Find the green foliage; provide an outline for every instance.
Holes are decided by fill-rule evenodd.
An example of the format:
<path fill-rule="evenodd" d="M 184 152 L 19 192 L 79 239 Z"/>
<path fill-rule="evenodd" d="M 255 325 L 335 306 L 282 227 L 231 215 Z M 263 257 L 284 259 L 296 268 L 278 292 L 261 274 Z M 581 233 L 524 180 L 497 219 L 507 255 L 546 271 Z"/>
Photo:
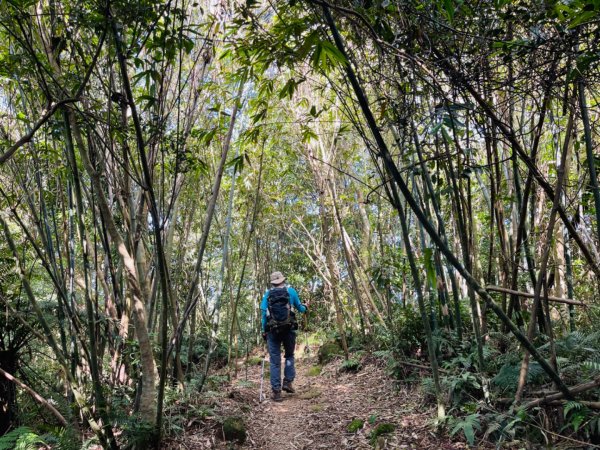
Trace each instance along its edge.
<path fill-rule="evenodd" d="M 463 418 L 453 419 L 455 418 L 449 418 L 449 422 L 452 429 L 450 433 L 452 436 L 461 431 L 462 431 L 469 445 L 474 445 L 475 437 L 475 431 L 481 431 L 480 414 L 476 413 L 467 416 Z"/>
<path fill-rule="evenodd" d="M 355 433 L 359 430 L 363 428 L 364 424 L 364 420 L 358 419 L 353 419 L 348 425 L 346 430 L 350 433 Z"/>
<path fill-rule="evenodd" d="M 156 440 L 157 436 L 157 431 L 153 424 L 145 421 L 136 416 L 130 416 L 122 423 L 123 433 L 122 438 L 123 444 L 122 448 L 135 450 L 139 449 L 150 448 Z"/>
<path fill-rule="evenodd" d="M 481 396 L 481 385 L 476 375 L 470 372 L 464 372 L 458 376 L 452 375 L 442 377 L 442 382 L 444 386 L 446 386 L 449 391 L 451 401 L 453 405 L 460 405 L 465 401 L 469 401 L 473 397 L 477 398 Z"/>
<path fill-rule="evenodd" d="M 391 350 L 398 355 L 413 358 L 418 351 L 422 351 L 426 349 L 424 329 L 421 317 L 417 310 L 411 307 L 402 308 L 398 306 L 394 308 L 392 325 L 388 331 L 382 331 L 378 338 L 381 347 L 387 349 Z"/>
<path fill-rule="evenodd" d="M 497 375 L 492 379 L 492 383 L 503 392 L 512 392 L 516 391 L 521 367 L 521 363 L 515 363 L 509 364 L 507 363 L 501 367 Z M 536 361 L 530 361 L 527 376 L 527 383 L 538 383 L 547 379 L 547 376 L 541 366 Z"/>
<path fill-rule="evenodd" d="M 555 348 L 558 356 L 567 357 L 571 359 L 577 359 L 581 360 L 586 359 L 591 356 L 600 356 L 600 331 L 596 330 L 588 332 L 583 330 L 579 330 L 568 334 L 565 336 L 555 341 Z M 549 348 L 549 344 L 546 344 L 538 348 L 542 351 L 547 351 Z"/>
<path fill-rule="evenodd" d="M 565 424 L 561 431 L 563 432 L 566 430 L 570 429 L 575 433 L 581 430 L 588 439 L 593 435 L 600 436 L 600 415 L 585 405 L 576 401 L 567 401 L 563 407 L 563 413 L 565 417 Z"/>
<path fill-rule="evenodd" d="M 312 377 L 314 376 L 318 376 L 321 374 L 322 368 L 322 367 L 318 365 L 316 366 L 311 366 L 307 371 L 307 375 Z"/>
<path fill-rule="evenodd" d="M 314 45 L 314 50 L 311 58 L 311 62 L 314 67 L 319 69 L 325 73 L 327 73 L 336 67 L 342 67 L 347 65 L 347 60 L 334 44 L 326 40 L 315 40 Z"/>
<path fill-rule="evenodd" d="M 431 402 L 435 401 L 436 397 L 435 385 L 434 381 L 432 377 L 423 377 L 420 382 L 420 387 L 422 394 L 423 392 L 424 397 L 427 401 Z"/>
<path fill-rule="evenodd" d="M 341 364 L 340 369 L 341 371 L 348 372 L 353 372 L 353 373 L 357 372 L 361 369 L 362 365 L 360 361 L 360 360 L 352 358 L 346 360 Z"/>
<path fill-rule="evenodd" d="M 0 450 L 37 450 L 40 445 L 46 446 L 46 442 L 30 428 L 24 426 L 15 429 L 0 437 Z"/>
<path fill-rule="evenodd" d="M 392 433 L 395 429 L 397 427 L 393 424 L 389 423 L 384 423 L 377 425 L 370 434 L 370 441 L 373 446 L 377 440 L 378 437 L 383 435 Z"/>
<path fill-rule="evenodd" d="M 225 384 L 229 382 L 229 376 L 227 375 L 221 375 L 215 374 L 213 375 L 209 375 L 206 379 L 206 385 L 208 389 L 213 390 L 219 390 L 220 387 Z"/>
<path fill-rule="evenodd" d="M 252 388 L 256 386 L 256 383 L 249 380 L 238 380 L 236 383 L 237 386 L 244 388 Z"/>
<path fill-rule="evenodd" d="M 481 416 L 481 423 L 487 423 L 487 428 L 483 436 L 483 439 L 491 438 L 495 442 L 499 444 L 506 440 L 514 440 L 516 437 L 518 432 L 526 433 L 526 422 L 528 418 L 527 413 L 524 409 L 519 409 L 513 413 L 512 408 L 507 415 L 507 413 L 497 413 L 493 412 Z"/>
<path fill-rule="evenodd" d="M 227 417 L 223 422 L 222 427 L 224 439 L 228 441 L 235 441 L 241 444 L 245 442 L 247 436 L 246 432 L 246 428 L 243 420 L 239 417 Z"/>
<path fill-rule="evenodd" d="M 47 445 L 58 450 L 82 450 L 82 445 L 80 441 L 80 437 L 74 429 L 70 428 L 59 428 L 57 429 L 53 429 L 49 432 L 47 432 L 42 436 Z"/>
<path fill-rule="evenodd" d="M 555 347 L 561 371 L 561 376 L 567 381 L 571 383 L 577 383 L 581 382 L 581 378 L 582 366 L 585 372 L 592 373 L 598 370 L 598 361 L 600 361 L 600 332 L 594 328 L 577 330 L 560 338 L 555 340 Z M 549 344 L 547 343 L 539 347 L 540 351 L 547 356 L 549 355 Z"/>
<path fill-rule="evenodd" d="M 576 401 L 568 401 L 563 408 L 563 412 L 565 416 L 568 420 L 566 427 L 572 427 L 573 431 L 577 432 L 581 424 L 587 415 L 588 411 L 582 404 Z"/>
<path fill-rule="evenodd" d="M 256 365 L 261 365 L 264 358 L 260 356 L 252 356 L 247 359 L 247 364 L 251 366 Z"/>
<path fill-rule="evenodd" d="M 319 364 L 325 364 L 327 363 L 337 356 L 338 356 L 344 353 L 340 345 L 335 341 L 330 341 L 320 346 L 318 353 L 318 358 Z"/>
<path fill-rule="evenodd" d="M 600 371 L 600 358 L 598 359 L 597 359 L 586 361 L 583 363 L 585 367 L 586 367 L 593 371 L 598 372 Z"/>

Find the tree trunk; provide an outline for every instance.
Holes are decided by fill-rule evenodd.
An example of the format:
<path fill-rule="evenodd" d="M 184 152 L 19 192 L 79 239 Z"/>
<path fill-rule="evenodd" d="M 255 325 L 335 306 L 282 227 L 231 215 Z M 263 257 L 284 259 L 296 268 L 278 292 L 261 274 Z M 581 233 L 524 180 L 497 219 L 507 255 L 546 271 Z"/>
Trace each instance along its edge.
<path fill-rule="evenodd" d="M 0 377 L 0 436 L 2 436 L 14 426 L 17 412 L 16 395 L 15 385 L 5 377 Z M 17 352 L 14 350 L 4 350 L 0 352 L 0 368 L 9 374 L 14 375 L 16 371 L 17 357 Z"/>

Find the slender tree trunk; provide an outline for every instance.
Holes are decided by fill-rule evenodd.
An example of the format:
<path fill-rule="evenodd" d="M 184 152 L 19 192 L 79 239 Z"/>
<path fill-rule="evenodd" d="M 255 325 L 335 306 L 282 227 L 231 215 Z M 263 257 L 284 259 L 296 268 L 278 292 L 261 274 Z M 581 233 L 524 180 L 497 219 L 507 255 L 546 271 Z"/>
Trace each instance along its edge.
<path fill-rule="evenodd" d="M 139 283 L 135 260 L 127 248 L 119 232 L 105 197 L 99 175 L 93 167 L 88 152 L 81 135 L 73 113 L 68 112 L 68 122 L 78 147 L 83 165 L 91 180 L 96 196 L 97 204 L 109 234 L 121 258 L 126 275 L 126 279 L 132 298 L 133 318 L 134 326 L 140 349 L 142 372 L 142 379 L 139 412 L 141 417 L 146 421 L 153 424 L 156 418 L 156 388 L 157 372 L 151 343 L 146 325 L 146 314 L 142 291 Z"/>
<path fill-rule="evenodd" d="M 250 229 L 245 240 L 246 244 L 243 253 L 243 258 L 242 269 L 238 283 L 236 296 L 232 312 L 232 321 L 229 336 L 229 353 L 228 357 L 230 360 L 234 330 L 234 326 L 237 321 L 237 309 L 241 294 L 243 282 L 247 265 L 248 258 L 250 253 L 250 246 L 253 241 L 255 226 L 258 214 L 260 202 L 263 168 L 264 148 L 260 156 L 257 179 L 257 185 L 255 193 L 254 203 L 250 225 Z"/>
<path fill-rule="evenodd" d="M 241 81 L 239 86 L 230 120 L 228 131 L 224 141 L 220 160 L 217 168 L 210 198 L 207 207 L 206 215 L 200 239 L 198 245 L 198 253 L 195 266 L 182 315 L 169 348 L 169 352 L 174 351 L 179 352 L 180 350 L 184 328 L 188 319 L 195 308 L 199 298 L 196 294 L 198 290 L 202 288 L 199 284 L 203 258 L 210 231 L 216 205 L 219 195 L 223 173 L 232 138 L 242 92 L 245 82 Z"/>
<path fill-rule="evenodd" d="M 574 113 L 571 111 L 565 133 L 565 140 L 563 146 L 560 164 L 557 170 L 557 180 L 555 190 L 555 196 L 546 231 L 546 236 L 542 245 L 543 252 L 534 293 L 534 299 L 530 321 L 528 329 L 528 338 L 531 342 L 534 336 L 536 319 L 539 307 L 542 303 L 541 292 L 545 284 L 546 322 L 547 332 L 551 339 L 551 361 L 553 364 L 553 369 L 557 372 L 556 357 L 554 349 L 549 313 L 548 302 L 547 282 L 546 272 L 551 250 L 551 245 L 557 214 L 558 205 L 562 196 L 563 183 L 565 175 L 568 171 L 567 165 L 570 146 L 570 142 L 573 129 Z M 530 354 L 526 349 L 521 366 L 519 379 L 517 389 L 515 396 L 515 403 L 519 403 L 521 399 L 527 376 L 529 365 Z"/>
<path fill-rule="evenodd" d="M 212 355 L 216 349 L 218 342 L 218 331 L 220 324 L 220 316 L 221 304 L 227 268 L 227 277 L 231 283 L 231 271 L 228 265 L 229 253 L 229 240 L 231 232 L 233 206 L 235 191 L 236 170 L 234 168 L 232 172 L 232 178 L 228 202 L 223 241 L 221 264 L 219 275 L 217 292 L 215 298 L 215 303 L 213 311 L 211 315 L 212 320 L 209 338 L 208 349 L 205 358 L 204 369 L 201 383 L 198 390 L 201 392 L 209 371 Z M 235 322 L 234 315 L 232 315 L 232 327 Z"/>
<path fill-rule="evenodd" d="M 597 177 L 594 151 L 591 128 L 585 92 L 585 82 L 580 78 L 577 84 L 579 107 L 583 124 L 586 152 L 586 156 L 590 179 L 590 183 L 592 190 L 594 200 L 595 208 L 597 232 L 597 237 L 600 242 L 600 190 Z"/>

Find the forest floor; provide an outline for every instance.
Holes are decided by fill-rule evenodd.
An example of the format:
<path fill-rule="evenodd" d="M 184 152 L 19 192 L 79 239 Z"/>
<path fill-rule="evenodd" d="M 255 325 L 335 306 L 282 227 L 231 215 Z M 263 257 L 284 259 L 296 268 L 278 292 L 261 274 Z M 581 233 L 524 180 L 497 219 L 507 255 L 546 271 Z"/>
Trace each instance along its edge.
<path fill-rule="evenodd" d="M 269 376 L 265 374 L 263 391 L 267 399 L 259 402 L 261 367 L 257 357 L 253 357 L 254 365 L 241 366 L 237 377 L 203 400 L 212 409 L 211 415 L 196 419 L 189 417 L 184 435 L 169 443 L 168 448 L 191 449 L 257 449 L 272 450 L 295 449 L 456 449 L 467 448 L 466 444 L 435 433 L 431 422 L 435 415 L 435 407 L 425 402 L 418 389 L 396 384 L 385 372 L 384 362 L 373 358 L 363 358 L 362 368 L 356 373 L 342 372 L 340 359 L 329 363 L 318 374 L 316 354 L 304 352 L 301 346 L 296 353 L 296 367 L 295 394 L 283 393 L 283 401 L 279 403 L 270 400 Z M 223 438 L 223 420 L 227 417 L 236 417 L 243 420 L 246 430 L 245 443 L 226 442 Z M 372 440 L 373 429 L 382 424 L 393 424 L 393 431 Z M 355 418 L 364 421 L 364 427 L 355 432 L 348 432 L 348 426 Z"/>

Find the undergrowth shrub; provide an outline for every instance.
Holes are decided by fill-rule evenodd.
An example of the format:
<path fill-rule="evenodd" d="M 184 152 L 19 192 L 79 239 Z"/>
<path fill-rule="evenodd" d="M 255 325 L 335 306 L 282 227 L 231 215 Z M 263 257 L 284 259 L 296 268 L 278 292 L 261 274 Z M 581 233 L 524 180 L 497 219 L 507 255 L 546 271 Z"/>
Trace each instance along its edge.
<path fill-rule="evenodd" d="M 419 313 L 415 308 L 409 307 L 395 309 L 393 316 L 392 325 L 386 337 L 389 341 L 389 346 L 385 346 L 391 349 L 396 353 L 403 356 L 412 358 L 420 356 L 420 353 L 426 352 L 427 344 L 426 346 L 424 327 Z"/>
<path fill-rule="evenodd" d="M 0 437 L 0 450 L 35 450 L 42 446 L 46 446 L 46 442 L 30 428 L 23 426 L 13 430 Z"/>
<path fill-rule="evenodd" d="M 600 416 L 583 402 L 568 402 L 561 406 L 543 405 L 529 410 L 505 408 L 506 402 L 494 403 L 494 399 L 514 396 L 517 387 L 523 355 L 521 346 L 511 334 L 500 331 L 502 325 L 489 320 L 489 330 L 483 348 L 484 368 L 480 368 L 477 345 L 467 326 L 463 326 L 464 334 L 460 341 L 453 330 L 438 328 L 433 332 L 434 346 L 442 372 L 440 378 L 441 393 L 448 408 L 447 431 L 454 435 L 462 435 L 473 446 L 479 437 L 497 444 L 524 445 L 555 442 L 556 434 L 564 434 L 585 442 L 600 443 Z M 387 373 L 398 380 L 415 382 L 417 375 L 425 401 L 435 403 L 435 387 L 431 377 L 422 377 L 423 372 L 401 362 L 412 362 L 429 365 L 424 329 L 417 309 L 395 306 L 392 323 L 389 330 L 378 333 L 372 355 L 386 362 Z M 567 385 L 571 386 L 596 378 L 600 373 L 600 332 L 595 325 L 556 336 L 554 344 L 561 376 Z M 532 398 L 549 389 L 551 381 L 538 362 L 532 359 L 529 364 L 524 398 Z M 551 355 L 548 337 L 539 332 L 533 343 L 543 357 L 549 359 Z M 580 399 L 596 401 L 600 388 L 580 395 Z M 484 391 L 488 388 L 494 410 L 484 402 Z M 466 324 L 468 314 L 462 314 Z"/>
<path fill-rule="evenodd" d="M 340 367 L 340 371 L 345 372 L 353 372 L 353 373 L 357 372 L 361 369 L 362 365 L 359 359 L 353 358 L 349 358 L 351 359 L 346 360 L 342 363 Z"/>
<path fill-rule="evenodd" d="M 208 350 L 209 342 L 209 336 L 205 333 L 200 333 L 194 337 L 193 346 L 190 349 L 189 336 L 185 336 L 182 342 L 182 350 L 180 356 L 183 367 L 188 368 L 194 366 L 200 366 L 204 363 L 204 359 Z M 218 340 L 217 345 L 211 357 L 212 364 L 217 368 L 223 367 L 227 363 L 228 347 L 226 340 Z"/>
<path fill-rule="evenodd" d="M 122 443 L 122 448 L 128 450 L 140 450 L 150 448 L 157 437 L 154 425 L 141 419 L 136 415 L 129 417 L 122 422 L 123 433 L 121 437 Z"/>
<path fill-rule="evenodd" d="M 515 392 L 517 387 L 518 381 L 520 374 L 521 364 L 520 360 L 512 363 L 507 363 L 502 366 L 496 376 L 491 380 L 493 386 L 497 388 L 498 392 L 504 394 L 511 394 Z M 529 368 L 526 380 L 528 385 L 539 384 L 548 380 L 548 377 L 540 365 L 534 361 L 529 362 Z"/>
<path fill-rule="evenodd" d="M 463 417 L 457 417 L 459 418 L 450 417 L 448 418 L 451 431 L 450 432 L 451 437 L 461 430 L 470 446 L 474 445 L 475 439 L 475 432 L 481 430 L 480 414 L 476 413 Z"/>

